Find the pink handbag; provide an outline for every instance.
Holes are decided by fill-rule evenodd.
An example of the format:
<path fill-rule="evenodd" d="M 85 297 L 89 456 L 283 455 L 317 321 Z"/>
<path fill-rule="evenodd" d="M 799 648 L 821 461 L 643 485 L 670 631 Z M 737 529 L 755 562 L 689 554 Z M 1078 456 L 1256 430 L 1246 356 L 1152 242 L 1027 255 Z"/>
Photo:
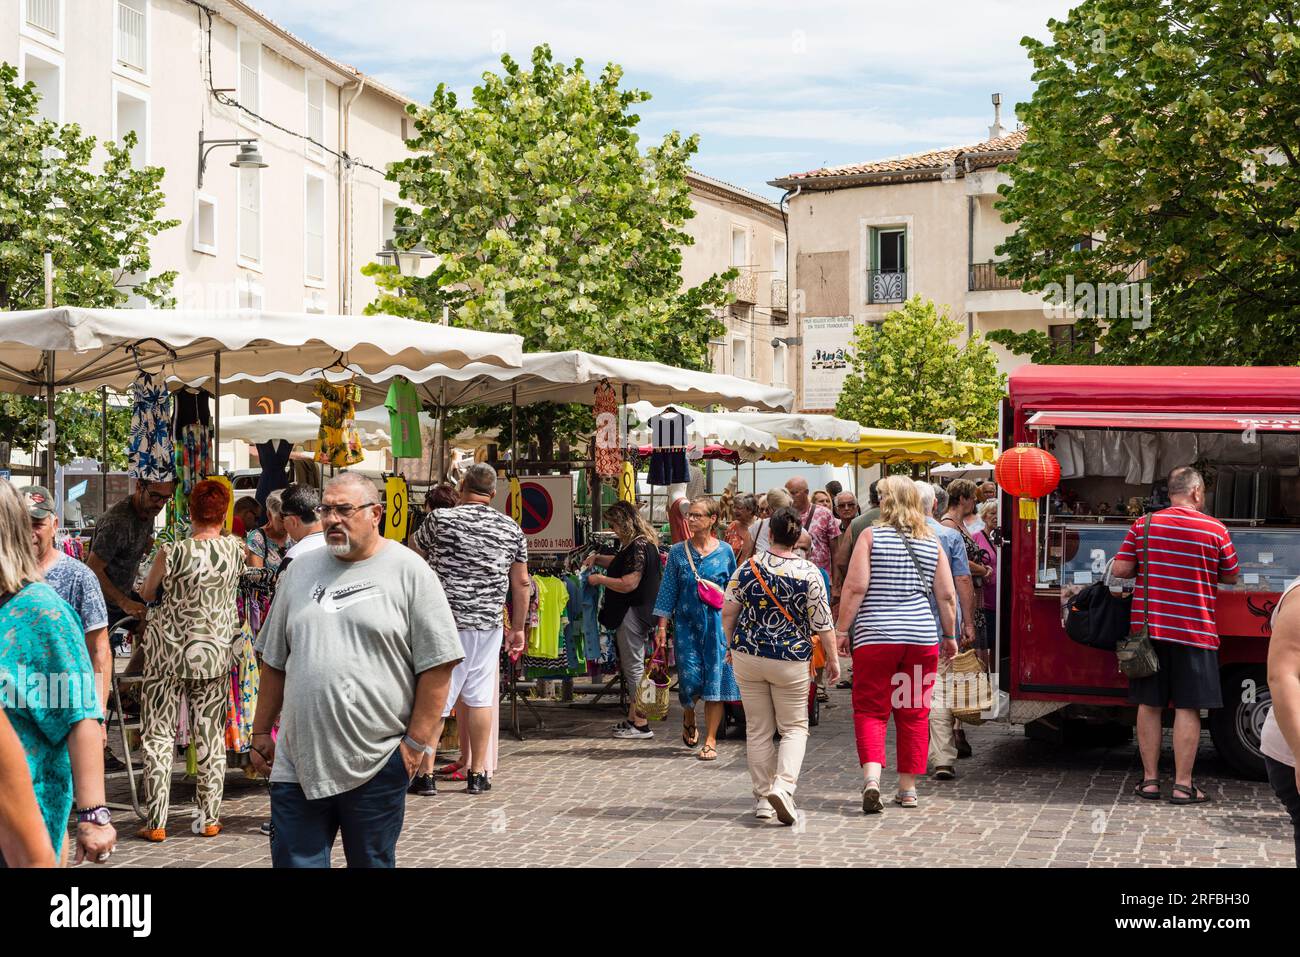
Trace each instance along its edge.
<path fill-rule="evenodd" d="M 695 566 L 692 555 L 689 541 L 683 542 L 690 567 L 697 583 L 697 595 L 700 601 L 717 611 L 723 607 L 725 600 L 725 593 L 723 589 L 714 583 L 701 578 Z"/>

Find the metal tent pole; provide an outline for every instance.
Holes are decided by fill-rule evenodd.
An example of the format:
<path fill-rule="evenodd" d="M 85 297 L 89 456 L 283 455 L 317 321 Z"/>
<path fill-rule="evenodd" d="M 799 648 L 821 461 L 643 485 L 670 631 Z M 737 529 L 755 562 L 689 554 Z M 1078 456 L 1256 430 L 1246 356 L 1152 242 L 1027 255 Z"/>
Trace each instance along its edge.
<path fill-rule="evenodd" d="M 221 393 L 221 355 L 219 351 L 214 356 L 214 435 L 213 458 L 216 474 L 221 474 L 220 459 L 220 431 L 221 411 L 220 407 Z"/>
<path fill-rule="evenodd" d="M 45 480 L 47 488 L 52 494 L 55 488 L 56 457 L 55 453 L 57 433 L 55 399 L 56 365 L 56 354 L 54 350 L 48 350 L 44 352 L 46 380 L 46 422 L 45 426 L 46 454 Z M 53 279 L 54 275 L 52 255 L 52 251 L 46 250 L 43 255 L 45 308 L 53 309 Z M 60 520 L 63 511 L 61 498 L 57 503 Z"/>
<path fill-rule="evenodd" d="M 107 386 L 101 386 L 101 453 L 100 462 L 101 484 L 101 516 L 107 511 L 107 475 L 109 470 L 108 459 L 107 414 Z"/>
<path fill-rule="evenodd" d="M 437 460 L 437 480 L 440 485 L 445 478 L 446 462 L 445 437 L 445 381 L 440 386 L 438 413 L 435 425 L 435 445 Z"/>

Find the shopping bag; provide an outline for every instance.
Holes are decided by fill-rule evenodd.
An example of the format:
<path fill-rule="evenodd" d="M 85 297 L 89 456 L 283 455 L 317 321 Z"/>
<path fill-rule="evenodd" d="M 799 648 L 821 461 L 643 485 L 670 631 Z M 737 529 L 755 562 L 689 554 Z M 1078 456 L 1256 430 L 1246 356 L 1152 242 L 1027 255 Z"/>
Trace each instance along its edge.
<path fill-rule="evenodd" d="M 956 655 L 952 660 L 945 692 L 949 697 L 953 716 L 964 723 L 983 724 L 982 714 L 993 709 L 995 701 L 991 678 L 986 667 L 980 660 L 973 649 Z"/>
<path fill-rule="evenodd" d="M 666 718 L 670 707 L 669 690 L 670 683 L 665 665 L 660 652 L 656 651 L 649 663 L 636 690 L 636 708 L 649 720 L 662 720 Z"/>

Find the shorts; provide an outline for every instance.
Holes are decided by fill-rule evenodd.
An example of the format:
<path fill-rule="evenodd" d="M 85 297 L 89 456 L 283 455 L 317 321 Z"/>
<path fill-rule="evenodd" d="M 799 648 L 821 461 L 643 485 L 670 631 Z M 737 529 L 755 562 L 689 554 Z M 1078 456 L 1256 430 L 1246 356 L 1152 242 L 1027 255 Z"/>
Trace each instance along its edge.
<path fill-rule="evenodd" d="M 452 672 L 449 691 L 442 717 L 448 716 L 453 708 L 459 704 L 471 707 L 492 707 L 498 693 L 498 671 L 499 657 L 503 641 L 503 628 L 499 626 L 491 629 L 463 629 L 458 632 L 466 657 L 455 666 Z"/>
<path fill-rule="evenodd" d="M 1146 678 L 1130 680 L 1128 700 L 1132 704 L 1195 710 L 1219 708 L 1223 705 L 1217 649 L 1202 648 L 1154 639 L 1153 644 L 1159 661 L 1159 671 Z"/>
<path fill-rule="evenodd" d="M 658 487 L 689 483 L 689 473 L 686 452 L 680 451 L 653 451 L 650 458 L 648 481 L 650 485 Z"/>

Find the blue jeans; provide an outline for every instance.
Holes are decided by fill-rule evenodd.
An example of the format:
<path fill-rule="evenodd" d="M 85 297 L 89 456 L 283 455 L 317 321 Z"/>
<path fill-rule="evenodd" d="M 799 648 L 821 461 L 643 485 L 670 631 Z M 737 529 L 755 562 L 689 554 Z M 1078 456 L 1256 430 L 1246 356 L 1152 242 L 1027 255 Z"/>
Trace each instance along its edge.
<path fill-rule="evenodd" d="M 370 781 L 354 789 L 326 798 L 310 800 L 297 783 L 275 782 L 271 783 L 271 847 L 273 868 L 328 868 L 335 838 L 341 830 L 348 868 L 395 868 L 395 848 L 404 820 L 408 776 L 398 747 Z"/>

